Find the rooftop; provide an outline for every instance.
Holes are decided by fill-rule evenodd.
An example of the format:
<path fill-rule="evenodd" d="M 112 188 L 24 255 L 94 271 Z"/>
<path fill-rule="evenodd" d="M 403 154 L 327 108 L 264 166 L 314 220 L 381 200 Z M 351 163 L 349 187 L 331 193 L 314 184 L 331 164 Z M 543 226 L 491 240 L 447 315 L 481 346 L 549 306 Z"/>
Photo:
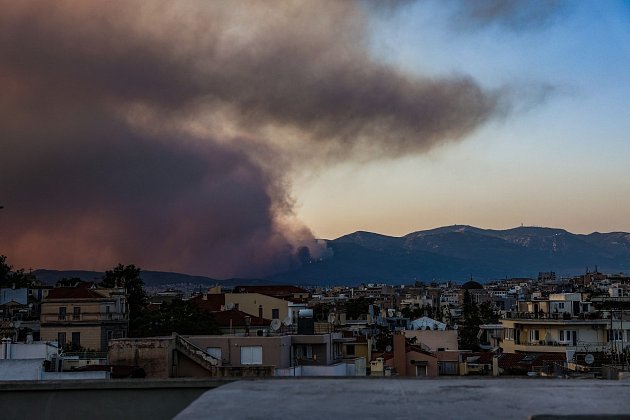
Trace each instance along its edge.
<path fill-rule="evenodd" d="M 248 380 L 237 381 L 206 392 L 177 416 L 176 420 L 190 420 L 206 418 L 210 412 L 213 418 L 232 419 L 260 419 L 283 418 L 315 419 L 338 418 L 358 419 L 469 418 L 526 419 L 532 416 L 545 415 L 580 415 L 627 414 L 630 410 L 630 399 L 626 398 L 630 390 L 630 382 L 620 381 L 585 380 L 511 379 L 440 379 L 436 380 L 387 378 L 342 379 L 321 379 Z"/>
<path fill-rule="evenodd" d="M 295 418 L 300 420 L 337 418 L 360 419 L 446 419 L 455 418 L 540 419 L 542 415 L 555 415 L 557 419 L 601 419 L 603 415 L 625 418 L 630 411 L 630 381 L 598 380 L 573 380 L 530 378 L 450 378 L 436 379 L 370 378 L 356 379 L 332 378 L 279 378 L 239 380 L 215 378 L 199 379 L 76 381 L 49 381 L 0 382 L 0 404 L 3 408 L 3 419 L 46 418 L 53 419 L 76 418 L 106 419 L 132 417 L 137 420 L 157 420 L 174 418 L 184 420 L 213 418 L 228 419 L 280 419 Z"/>

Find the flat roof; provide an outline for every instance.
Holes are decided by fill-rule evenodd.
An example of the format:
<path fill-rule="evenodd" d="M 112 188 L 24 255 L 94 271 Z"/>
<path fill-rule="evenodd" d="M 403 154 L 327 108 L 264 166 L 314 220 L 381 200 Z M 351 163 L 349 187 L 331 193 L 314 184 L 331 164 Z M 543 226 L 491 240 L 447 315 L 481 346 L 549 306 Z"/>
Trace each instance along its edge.
<path fill-rule="evenodd" d="M 572 380 L 537 378 L 470 378 L 436 379 L 367 377 L 354 379 L 290 378 L 279 380 L 243 380 L 226 384 L 206 392 L 177 416 L 177 420 L 191 420 L 208 418 L 245 419 L 297 418 L 301 420 L 337 418 L 352 419 L 408 419 L 423 418 L 433 419 L 468 418 L 525 419 L 540 415 L 577 416 L 627 415 L 630 411 L 630 381 L 594 380 Z"/>

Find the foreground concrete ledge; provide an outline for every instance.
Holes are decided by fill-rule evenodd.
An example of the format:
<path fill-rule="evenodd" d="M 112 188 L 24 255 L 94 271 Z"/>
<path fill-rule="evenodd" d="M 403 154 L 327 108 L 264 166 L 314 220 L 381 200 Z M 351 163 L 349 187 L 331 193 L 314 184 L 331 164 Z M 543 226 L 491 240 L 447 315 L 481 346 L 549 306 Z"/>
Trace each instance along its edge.
<path fill-rule="evenodd" d="M 540 379 L 473 379 L 465 378 L 432 380 L 391 378 L 357 379 L 290 378 L 281 380 L 238 381 L 207 391 L 178 415 L 177 420 L 203 419 L 208 417 L 226 419 L 275 419 L 300 418 L 300 420 L 333 418 L 366 419 L 463 418 L 526 419 L 536 416 L 556 416 L 560 418 L 580 418 L 574 416 L 624 416 L 630 413 L 630 383 L 623 381 Z"/>
<path fill-rule="evenodd" d="M 151 389 L 174 388 L 197 388 L 212 389 L 233 382 L 238 379 L 230 378 L 217 378 L 207 379 L 185 378 L 173 378 L 169 379 L 125 379 L 103 380 L 74 380 L 52 381 L 0 381 L 0 391 L 4 392 L 17 391 L 38 391 L 91 390 L 126 389 Z"/>

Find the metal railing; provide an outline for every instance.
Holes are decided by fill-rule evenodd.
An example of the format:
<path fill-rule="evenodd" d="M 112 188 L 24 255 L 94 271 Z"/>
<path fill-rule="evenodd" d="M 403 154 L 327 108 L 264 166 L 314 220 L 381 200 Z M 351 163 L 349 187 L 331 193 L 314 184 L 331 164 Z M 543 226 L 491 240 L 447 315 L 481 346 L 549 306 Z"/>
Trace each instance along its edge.
<path fill-rule="evenodd" d="M 42 314 L 40 318 L 42 322 L 75 322 L 98 321 L 123 321 L 127 320 L 126 314 L 119 313 L 93 312 L 83 312 L 79 314 L 56 314 L 58 313 L 50 314 Z"/>
<path fill-rule="evenodd" d="M 542 320 L 574 321 L 604 320 L 605 320 L 600 312 L 583 313 L 573 316 L 568 313 L 556 313 L 534 312 L 507 311 L 503 319 Z"/>

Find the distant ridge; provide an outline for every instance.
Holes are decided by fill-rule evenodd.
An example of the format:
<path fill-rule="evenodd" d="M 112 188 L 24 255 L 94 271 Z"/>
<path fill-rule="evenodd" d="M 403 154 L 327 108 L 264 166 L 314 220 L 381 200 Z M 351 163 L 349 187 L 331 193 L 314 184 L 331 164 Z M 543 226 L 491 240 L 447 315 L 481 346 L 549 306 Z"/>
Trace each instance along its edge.
<path fill-rule="evenodd" d="M 145 286 L 154 287 L 177 284 L 193 284 L 203 286 L 209 286 L 217 284 L 227 287 L 233 287 L 236 285 L 257 285 L 270 284 L 270 280 L 266 279 L 250 279 L 236 278 L 221 280 L 203 276 L 195 276 L 186 274 L 170 272 L 150 271 L 141 270 L 141 277 L 145 284 Z M 32 272 L 40 282 L 45 284 L 52 285 L 62 278 L 78 278 L 85 281 L 94 281 L 98 282 L 104 277 L 104 272 L 80 270 L 57 270 L 39 269 Z"/>
<path fill-rule="evenodd" d="M 218 284 L 225 286 L 273 284 L 320 285 L 357 284 L 371 282 L 409 284 L 418 281 L 428 282 L 449 280 L 461 283 L 473 278 L 480 282 L 515 277 L 536 277 L 539 271 L 554 271 L 559 275 L 579 275 L 598 266 L 599 272 L 630 274 L 630 233 L 622 232 L 576 234 L 557 228 L 522 226 L 504 230 L 483 229 L 466 225 L 453 225 L 418 231 L 397 237 L 364 231 L 358 231 L 325 242 L 332 251 L 332 256 L 320 261 L 313 261 L 294 270 L 275 274 L 263 279 L 249 279 L 237 278 L 222 280 L 201 276 L 155 271 L 142 271 L 141 275 L 146 285 L 156 287 L 163 285 L 185 283 L 204 286 Z M 45 284 L 52 284 L 64 277 L 76 277 L 90 281 L 98 281 L 104 276 L 102 272 L 79 270 L 58 271 L 41 269 L 33 272 Z"/>
<path fill-rule="evenodd" d="M 428 282 L 450 280 L 461 282 L 473 277 L 480 282 L 509 277 L 536 277 L 539 271 L 554 271 L 559 275 L 577 275 L 597 266 L 600 271 L 615 273 L 621 272 L 630 273 L 630 234 L 625 232 L 574 234 L 562 229 L 555 228 L 522 226 L 504 230 L 483 229 L 466 225 L 454 225 L 413 232 L 399 238 L 366 231 L 357 231 L 326 242 L 333 252 L 332 257 L 305 265 L 295 270 L 275 275 L 271 279 L 296 284 L 352 284 L 366 282 L 412 283 L 417 280 Z"/>

